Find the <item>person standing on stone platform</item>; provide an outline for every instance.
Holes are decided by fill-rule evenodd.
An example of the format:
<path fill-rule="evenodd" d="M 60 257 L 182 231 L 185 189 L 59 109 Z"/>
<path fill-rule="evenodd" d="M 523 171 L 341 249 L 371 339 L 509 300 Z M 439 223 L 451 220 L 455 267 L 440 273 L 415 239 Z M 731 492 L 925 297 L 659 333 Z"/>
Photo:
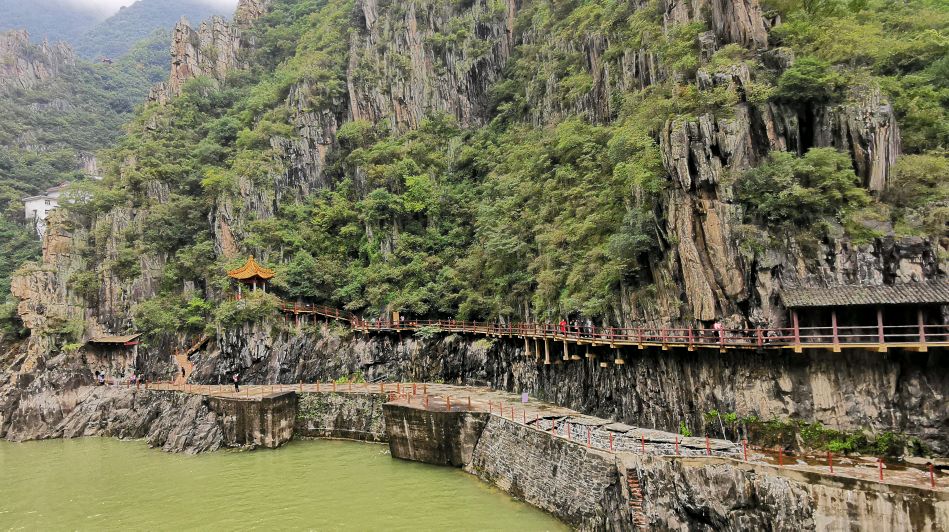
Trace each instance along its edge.
<path fill-rule="evenodd" d="M 235 372 L 233 375 L 232 379 L 234 384 L 235 392 L 235 393 L 239 393 L 239 382 L 240 378 L 239 373 Z"/>

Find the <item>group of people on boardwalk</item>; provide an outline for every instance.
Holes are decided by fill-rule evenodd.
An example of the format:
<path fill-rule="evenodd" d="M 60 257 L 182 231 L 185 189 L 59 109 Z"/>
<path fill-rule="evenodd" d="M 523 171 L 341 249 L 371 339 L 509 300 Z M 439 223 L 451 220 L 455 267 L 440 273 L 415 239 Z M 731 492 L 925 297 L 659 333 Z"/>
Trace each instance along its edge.
<path fill-rule="evenodd" d="M 134 371 L 129 375 L 124 377 L 117 374 L 114 375 L 110 378 L 105 371 L 96 370 L 93 375 L 98 386 L 112 385 L 117 386 L 124 382 L 131 386 L 136 386 L 140 384 L 145 383 L 146 379 L 145 375 Z"/>

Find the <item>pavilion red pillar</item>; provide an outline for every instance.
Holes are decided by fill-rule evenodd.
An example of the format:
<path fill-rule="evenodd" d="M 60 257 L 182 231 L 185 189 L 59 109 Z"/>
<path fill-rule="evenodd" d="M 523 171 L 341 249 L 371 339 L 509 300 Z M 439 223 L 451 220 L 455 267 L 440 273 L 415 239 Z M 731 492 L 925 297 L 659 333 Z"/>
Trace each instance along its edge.
<path fill-rule="evenodd" d="M 878 333 L 878 341 L 881 345 L 885 344 L 885 339 L 884 330 L 882 308 L 878 306 L 876 310 Z"/>
<path fill-rule="evenodd" d="M 796 309 L 792 309 L 792 319 L 793 329 L 794 343 L 798 351 L 800 350 L 800 335 L 799 318 Z"/>
<path fill-rule="evenodd" d="M 839 343 L 838 326 L 836 309 L 831 310 L 832 325 L 833 343 L 834 351 L 836 352 L 840 350 Z"/>

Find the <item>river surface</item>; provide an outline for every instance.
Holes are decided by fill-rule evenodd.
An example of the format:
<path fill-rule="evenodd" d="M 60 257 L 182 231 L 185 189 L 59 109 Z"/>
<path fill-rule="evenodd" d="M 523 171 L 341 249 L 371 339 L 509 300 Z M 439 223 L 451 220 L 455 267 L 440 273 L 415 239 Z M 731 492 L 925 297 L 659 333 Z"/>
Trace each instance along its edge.
<path fill-rule="evenodd" d="M 55 440 L 17 444 L 0 441 L 0 530 L 371 530 L 565 530 L 564 526 L 548 514 L 519 501 L 457 469 L 420 464 L 390 458 L 387 446 L 339 441 L 305 441 L 292 443 L 276 451 L 262 450 L 251 452 L 223 451 L 196 456 L 170 454 L 148 448 L 143 442 L 124 442 L 106 438 L 86 438 L 75 440 Z"/>

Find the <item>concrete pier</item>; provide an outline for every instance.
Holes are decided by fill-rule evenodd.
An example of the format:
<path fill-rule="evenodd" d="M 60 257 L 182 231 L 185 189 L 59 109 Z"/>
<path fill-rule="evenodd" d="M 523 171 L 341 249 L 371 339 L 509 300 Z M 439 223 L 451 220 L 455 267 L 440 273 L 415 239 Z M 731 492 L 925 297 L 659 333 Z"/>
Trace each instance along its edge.
<path fill-rule="evenodd" d="M 209 401 L 211 410 L 217 414 L 219 424 L 224 435 L 225 443 L 230 446 L 276 448 L 291 440 L 294 432 L 297 404 L 296 392 L 286 391 L 250 398 L 210 396 Z"/>

